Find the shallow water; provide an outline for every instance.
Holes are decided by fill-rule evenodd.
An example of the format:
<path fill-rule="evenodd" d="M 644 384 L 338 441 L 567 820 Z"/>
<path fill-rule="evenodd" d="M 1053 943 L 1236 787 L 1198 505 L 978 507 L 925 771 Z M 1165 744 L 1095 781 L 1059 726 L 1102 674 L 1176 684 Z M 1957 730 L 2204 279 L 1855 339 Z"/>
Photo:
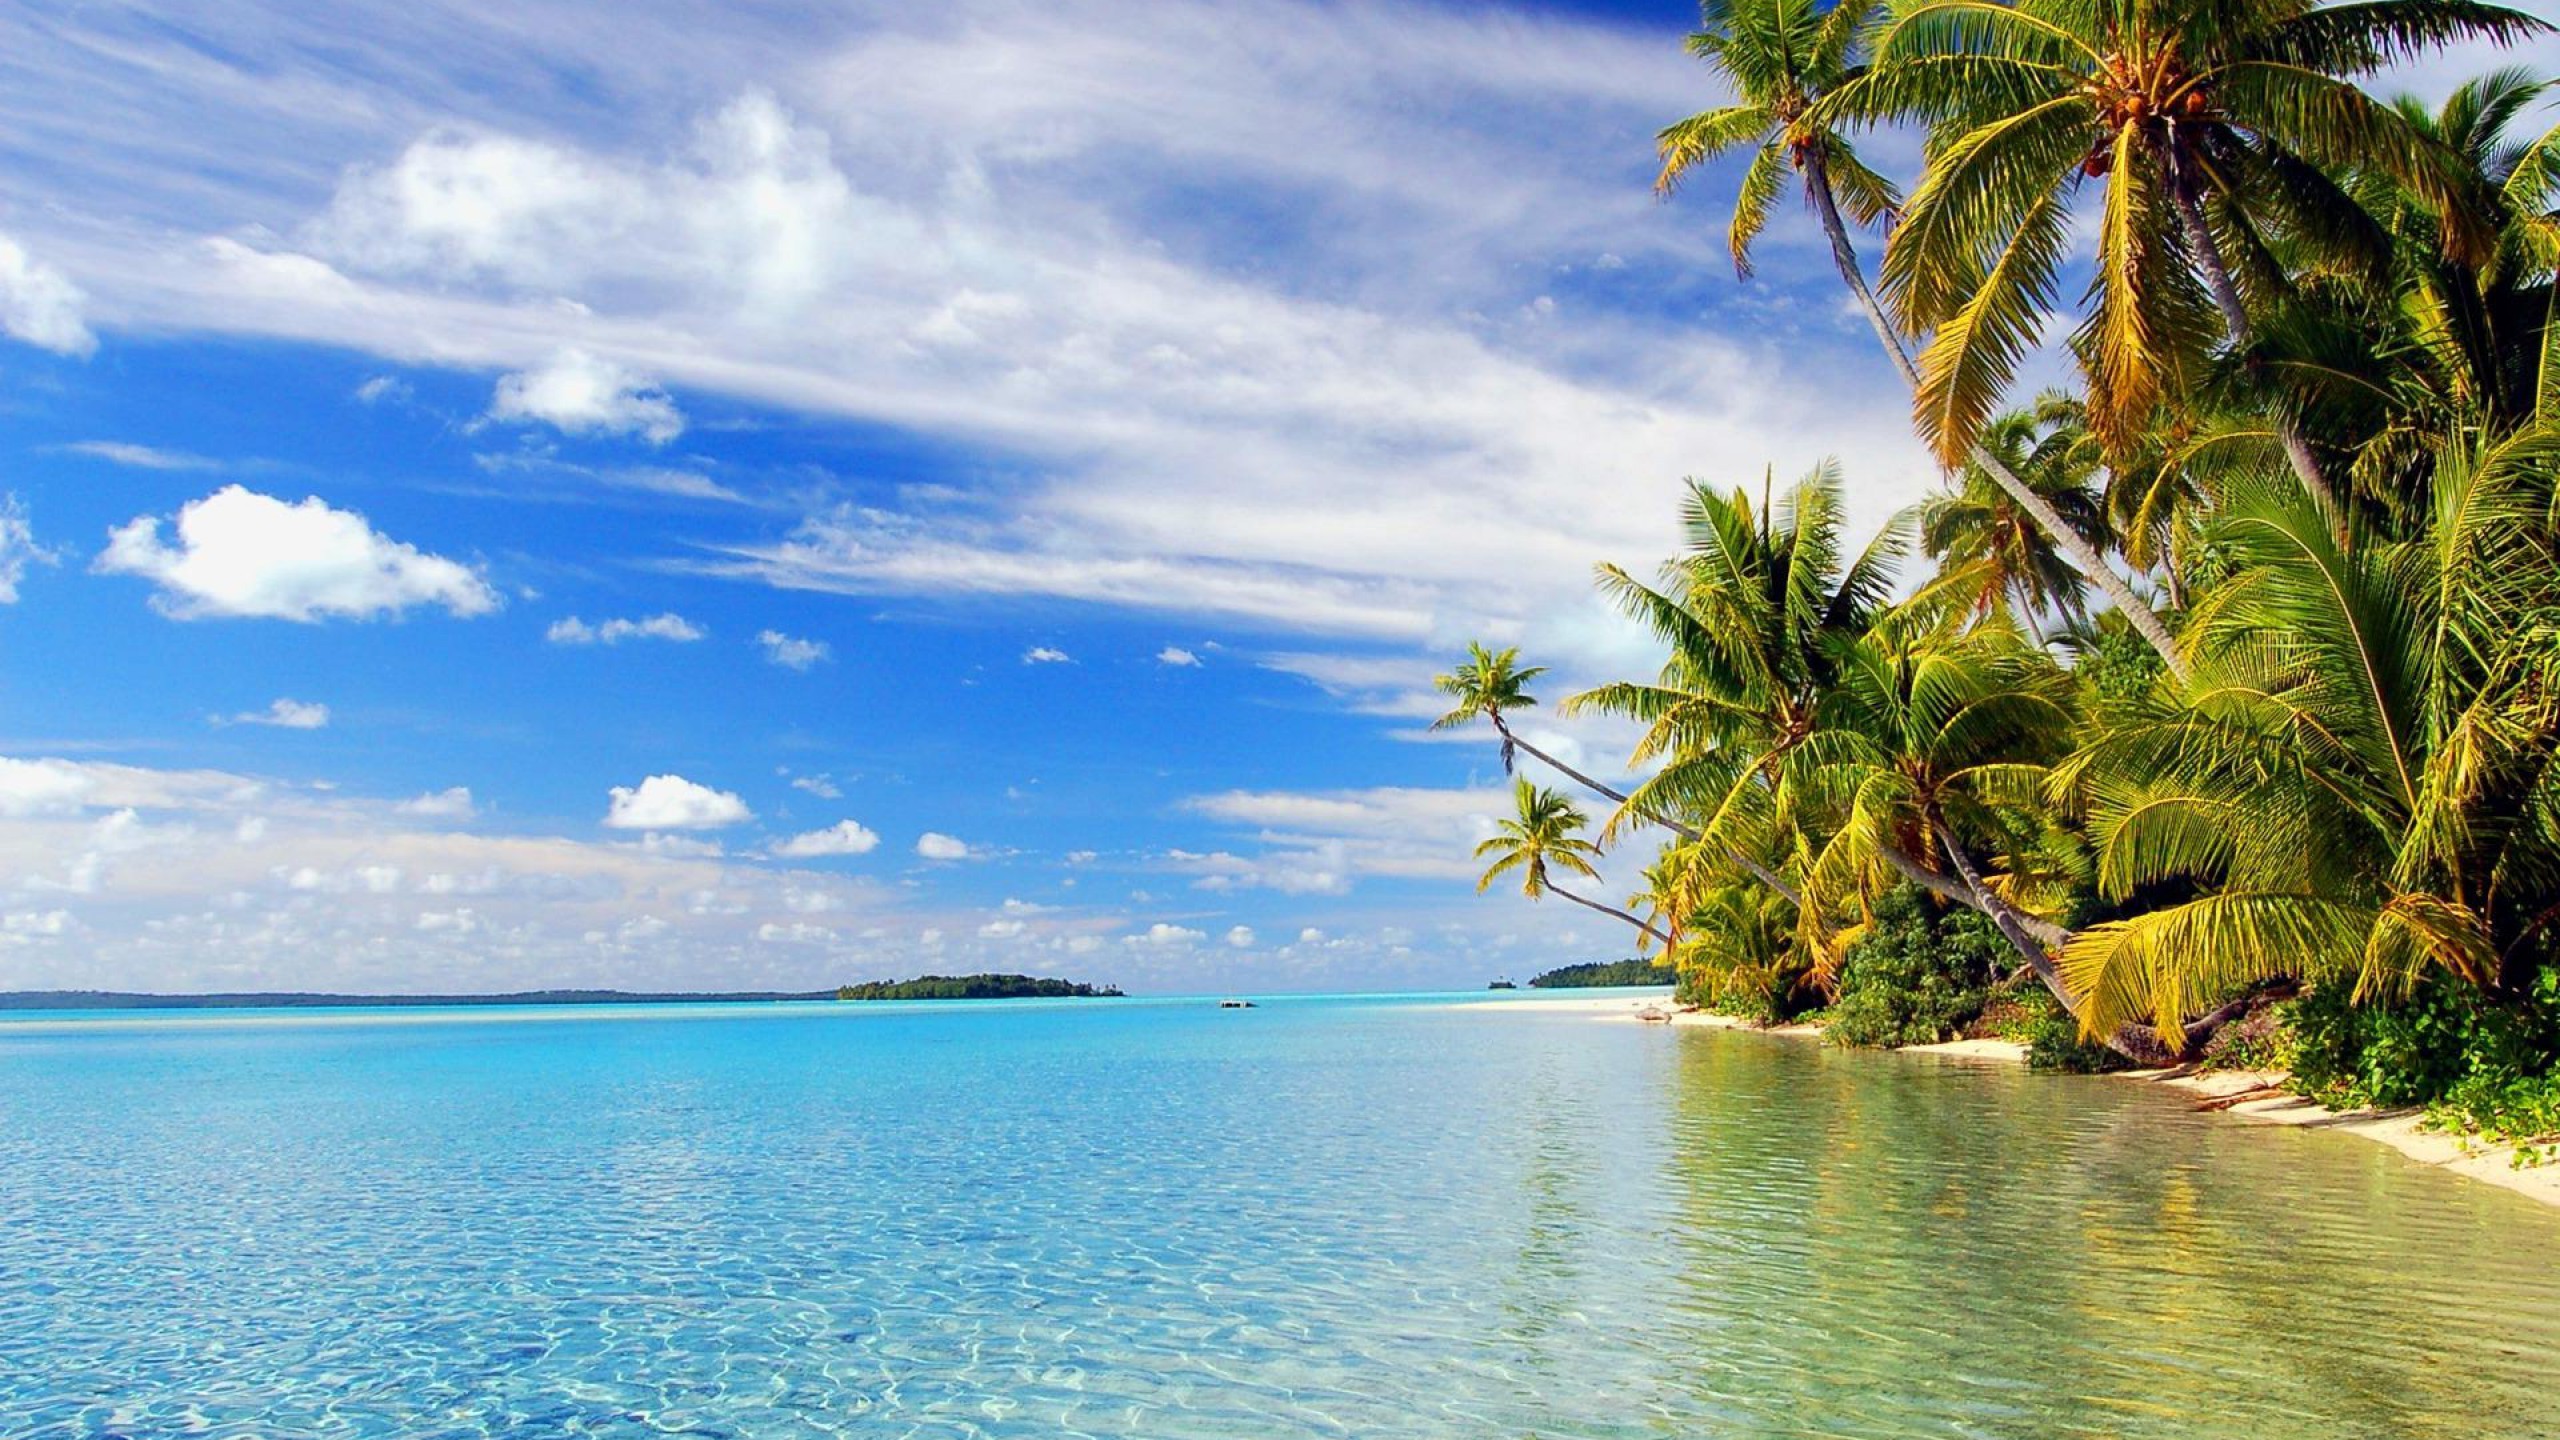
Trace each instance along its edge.
<path fill-rule="evenodd" d="M 2560 1432 L 2560 1214 L 2341 1135 L 2243 1126 L 2142 1087 L 1930 1058 L 1844 1054 L 1780 1038 L 1338 999 L 1223 1013 L 1203 1001 L 572 1012 L 124 1016 L 0 1024 L 0 1436 L 1457 1436 L 2546 1437 Z"/>

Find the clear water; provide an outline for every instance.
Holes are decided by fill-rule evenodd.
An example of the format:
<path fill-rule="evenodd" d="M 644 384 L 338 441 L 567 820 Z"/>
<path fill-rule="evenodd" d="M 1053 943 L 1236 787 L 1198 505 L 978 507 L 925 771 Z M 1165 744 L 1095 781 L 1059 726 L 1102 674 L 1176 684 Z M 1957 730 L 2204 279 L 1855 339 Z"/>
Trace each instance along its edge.
<path fill-rule="evenodd" d="M 0 1436 L 1499 1436 L 2514 1437 L 2560 1435 L 2560 1214 L 2342 1136 L 2249 1128 L 2140 1087 L 1919 1058 L 1844 1054 L 1789 1040 L 1374 1001 L 1276 1002 L 1242 1013 L 1184 1004 L 100 1018 L 0 1025 Z"/>

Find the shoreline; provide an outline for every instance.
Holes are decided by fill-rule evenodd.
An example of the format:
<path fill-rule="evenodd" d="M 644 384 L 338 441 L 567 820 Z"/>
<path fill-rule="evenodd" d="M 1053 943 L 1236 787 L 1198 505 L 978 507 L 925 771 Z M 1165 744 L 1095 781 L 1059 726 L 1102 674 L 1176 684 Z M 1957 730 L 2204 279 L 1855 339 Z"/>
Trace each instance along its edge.
<path fill-rule="evenodd" d="M 2335 1111 L 2307 1098 L 2278 1090 L 2283 1072 L 2256 1070 L 2205 1071 L 2178 1069 L 2117 1071 L 2098 1077 L 2157 1085 L 2186 1093 L 2200 1110 L 2211 1110 L 2250 1124 L 2322 1128 L 2386 1145 L 2417 1163 L 2514 1192 L 2545 1205 L 2560 1208 L 2560 1161 L 2518 1169 L 2511 1162 L 2517 1146 L 2470 1141 L 2444 1132 L 2421 1129 L 2422 1113 L 2416 1109 Z M 1677 1006 L 1668 995 L 1618 996 L 1467 1001 L 1451 1007 L 1473 1011 L 1572 1014 L 1607 1023 L 1652 1023 L 1819 1040 L 1821 1028 L 1807 1023 L 1762 1028 L 1740 1019 Z M 2027 1045 L 1996 1039 L 1966 1039 L 1900 1048 L 1904 1052 L 2007 1065 L 2027 1063 Z"/>

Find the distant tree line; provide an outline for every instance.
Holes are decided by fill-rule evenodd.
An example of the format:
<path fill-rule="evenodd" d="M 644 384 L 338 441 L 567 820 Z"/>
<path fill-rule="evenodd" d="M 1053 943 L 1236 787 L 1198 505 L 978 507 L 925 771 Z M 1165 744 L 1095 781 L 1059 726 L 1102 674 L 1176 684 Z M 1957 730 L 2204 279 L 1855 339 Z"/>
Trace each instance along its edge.
<path fill-rule="evenodd" d="M 1119 997 L 1124 993 L 1117 988 L 1028 975 L 991 973 L 960 976 L 928 975 L 905 981 L 876 981 L 842 986 L 835 992 L 837 1000 L 883 1000 Z"/>
<path fill-rule="evenodd" d="M 1540 974 L 1527 982 L 1531 988 L 1590 988 L 1673 984 L 1675 975 L 1671 968 L 1648 959 L 1637 958 L 1613 962 L 1593 962 L 1563 966 Z"/>

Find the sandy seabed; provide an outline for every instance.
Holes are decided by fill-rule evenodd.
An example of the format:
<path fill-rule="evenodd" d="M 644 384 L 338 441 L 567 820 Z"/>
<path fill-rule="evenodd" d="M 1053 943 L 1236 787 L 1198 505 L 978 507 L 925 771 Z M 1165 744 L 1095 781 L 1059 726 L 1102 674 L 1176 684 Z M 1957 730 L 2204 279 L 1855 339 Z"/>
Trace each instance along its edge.
<path fill-rule="evenodd" d="M 2195 1095 L 2198 1101 L 2244 1122 L 2328 1128 L 2388 1145 L 2417 1162 L 2520 1193 L 2548 1205 L 2560 1207 L 2560 1162 L 2516 1167 L 2514 1146 L 2488 1144 L 2421 1127 L 2424 1116 L 2414 1109 L 2337 1111 L 2281 1090 L 2282 1072 L 2182 1069 L 2119 1071 L 2112 1078 L 2171 1087 Z M 1741 1020 L 1680 1007 L 1666 994 L 1602 996 L 1526 996 L 1461 1002 L 1455 1007 L 1484 1014 L 1575 1014 L 1602 1021 L 1749 1030 L 1775 1035 L 1818 1040 L 1820 1028 L 1807 1024 L 1762 1028 Z M 1910 1052 L 2024 1065 L 2027 1046 L 1993 1038 L 1904 1047 Z"/>

